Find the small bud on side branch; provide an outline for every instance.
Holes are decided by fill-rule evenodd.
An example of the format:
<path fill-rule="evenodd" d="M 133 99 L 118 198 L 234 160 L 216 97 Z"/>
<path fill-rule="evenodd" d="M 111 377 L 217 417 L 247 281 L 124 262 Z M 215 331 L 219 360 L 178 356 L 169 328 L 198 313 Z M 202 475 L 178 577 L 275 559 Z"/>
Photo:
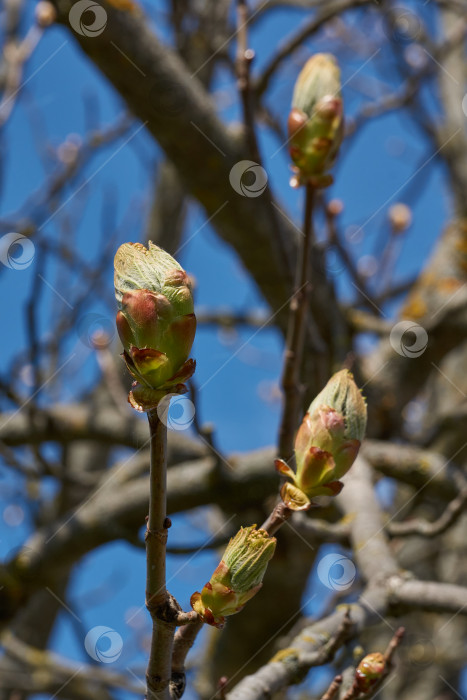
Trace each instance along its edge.
<path fill-rule="evenodd" d="M 280 474 L 290 479 L 281 489 L 281 497 L 286 506 L 292 510 L 308 510 L 312 504 L 312 499 L 317 496 L 333 496 L 339 493 L 343 485 L 339 480 L 350 468 L 355 460 L 365 433 L 367 418 L 366 404 L 350 372 L 344 369 L 333 376 L 311 404 L 297 434 L 295 442 L 295 458 L 297 469 L 296 473 L 282 460 L 276 460 L 276 468 Z"/>
<path fill-rule="evenodd" d="M 242 528 L 230 541 L 218 566 L 211 577 L 210 581 L 203 587 L 201 593 L 195 592 L 191 598 L 192 607 L 207 624 L 221 628 L 224 624 L 226 616 L 239 612 L 250 599 L 260 590 L 267 566 L 274 553 L 276 545 L 276 539 L 254 525 L 250 527 Z"/>
<path fill-rule="evenodd" d="M 374 652 L 367 655 L 361 660 L 355 672 L 354 680 L 352 685 L 344 696 L 343 700 L 363 700 L 371 695 L 373 697 L 374 692 L 379 688 L 392 669 L 392 660 L 395 651 L 402 641 L 405 631 L 404 627 L 400 627 L 393 636 L 384 654 L 378 652 Z"/>

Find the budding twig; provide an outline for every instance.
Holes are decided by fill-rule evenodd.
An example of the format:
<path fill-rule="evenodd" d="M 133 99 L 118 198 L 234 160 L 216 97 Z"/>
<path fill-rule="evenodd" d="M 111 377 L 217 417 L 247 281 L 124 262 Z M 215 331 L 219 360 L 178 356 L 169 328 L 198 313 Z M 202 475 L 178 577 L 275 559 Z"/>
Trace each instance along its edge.
<path fill-rule="evenodd" d="M 295 291 L 290 304 L 290 312 L 283 372 L 281 382 L 284 393 L 284 403 L 279 434 L 279 456 L 287 461 L 293 454 L 293 445 L 295 432 L 298 426 L 301 393 L 300 378 L 300 370 L 303 348 L 305 325 L 308 306 L 309 278 L 309 268 L 310 254 L 313 242 L 313 225 L 312 220 L 314 201 L 314 188 L 311 184 L 307 184 L 303 231 L 303 241 L 297 265 L 297 278 Z"/>
<path fill-rule="evenodd" d="M 401 642 L 405 633 L 405 628 L 400 626 L 388 644 L 385 652 L 382 656 L 382 661 L 384 662 L 384 666 L 377 678 L 366 689 L 362 689 L 361 680 L 358 674 L 358 669 L 352 685 L 344 696 L 342 700 L 366 700 L 374 696 L 375 692 L 379 690 L 382 684 L 392 670 L 392 661 L 394 653 Z"/>

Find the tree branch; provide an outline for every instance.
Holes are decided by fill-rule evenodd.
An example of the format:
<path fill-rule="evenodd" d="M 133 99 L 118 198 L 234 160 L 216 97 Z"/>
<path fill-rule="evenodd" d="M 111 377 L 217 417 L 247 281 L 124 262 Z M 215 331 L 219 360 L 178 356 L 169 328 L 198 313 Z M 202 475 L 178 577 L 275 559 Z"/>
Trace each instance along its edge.
<path fill-rule="evenodd" d="M 203 206 L 212 224 L 226 242 L 233 246 L 252 275 L 283 328 L 286 321 L 285 304 L 293 287 L 293 274 L 297 234 L 292 224 L 282 217 L 278 220 L 278 236 L 271 236 L 271 222 L 275 214 L 267 197 L 250 197 L 239 194 L 231 187 L 229 177 L 233 166 L 248 157 L 247 146 L 243 138 L 228 130 L 216 116 L 210 97 L 195 74 L 190 74 L 185 64 L 170 47 L 161 43 L 151 30 L 146 17 L 140 12 L 117 9 L 113 3 L 103 1 L 107 15 L 107 24 L 104 33 L 90 38 L 74 34 L 81 47 L 119 92 L 135 115 L 143 122 L 177 169 L 185 187 Z M 59 21 L 68 27 L 69 0 L 55 1 Z M 207 162 L 209 167 L 192 168 L 190 164 Z"/>

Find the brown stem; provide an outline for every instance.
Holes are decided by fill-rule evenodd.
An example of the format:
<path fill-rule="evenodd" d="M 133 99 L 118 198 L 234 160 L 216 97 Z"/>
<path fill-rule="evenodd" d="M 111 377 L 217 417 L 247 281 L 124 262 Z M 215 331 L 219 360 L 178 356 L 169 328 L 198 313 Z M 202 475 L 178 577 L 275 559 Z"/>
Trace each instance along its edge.
<path fill-rule="evenodd" d="M 342 683 L 343 679 L 341 675 L 337 675 L 333 680 L 331 684 L 325 693 L 321 698 L 321 700 L 333 700 L 336 696 L 339 690 Z"/>
<path fill-rule="evenodd" d="M 148 607 L 152 608 L 164 602 L 167 594 L 165 580 L 165 554 L 169 522 L 166 516 L 166 463 L 167 441 L 167 429 L 155 410 L 148 412 L 148 418 L 150 429 L 150 448 L 151 452 L 150 477 L 150 492 L 149 513 L 147 521 L 146 544 L 147 557 L 148 561 L 146 594 Z"/>
<path fill-rule="evenodd" d="M 148 412 L 151 451 L 150 468 L 150 494 L 146 536 L 147 569 L 146 588 L 146 606 L 151 615 L 153 624 L 150 654 L 146 675 L 148 700 L 170 700 L 169 682 L 171 677 L 172 648 L 176 624 L 174 617 L 174 604 L 166 589 L 166 546 L 168 530 L 170 523 L 166 515 L 167 490 L 166 485 L 167 461 L 167 428 L 159 418 L 157 410 Z"/>
<path fill-rule="evenodd" d="M 394 653 L 402 641 L 405 634 L 405 627 L 399 627 L 394 635 L 390 641 L 386 650 L 384 656 L 387 666 L 390 667 L 393 659 Z"/>
<path fill-rule="evenodd" d="M 248 19 L 248 8 L 246 0 L 237 0 L 237 35 L 238 39 L 237 44 L 237 56 L 236 60 L 237 78 L 237 83 L 242 102 L 244 123 L 247 143 L 251 157 L 259 164 L 261 164 L 261 158 L 256 136 L 254 125 L 254 112 L 251 91 L 251 83 L 250 74 L 251 64 L 255 55 L 254 51 L 248 47 L 248 35 L 247 31 Z"/>
<path fill-rule="evenodd" d="M 170 686 L 172 697 L 177 699 L 181 698 L 184 692 L 186 683 L 185 664 L 185 660 L 188 653 L 195 641 L 198 634 L 202 628 L 204 623 L 198 618 L 194 621 L 184 625 L 177 630 L 174 641 L 172 659 L 172 677 Z"/>
<path fill-rule="evenodd" d="M 310 255 L 313 242 L 313 227 L 312 218 L 314 202 L 314 189 L 311 184 L 307 184 L 303 232 L 304 234 L 303 243 L 297 266 L 297 278 L 295 292 L 291 301 L 286 348 L 284 358 L 284 365 L 281 383 L 284 393 L 284 404 L 279 436 L 279 456 L 286 461 L 292 456 L 294 437 L 298 422 L 301 395 L 300 370 L 303 348 L 305 325 L 308 306 L 309 286 L 309 269 Z"/>
<path fill-rule="evenodd" d="M 290 509 L 281 501 L 280 501 L 268 517 L 261 527 L 261 529 L 266 530 L 270 536 L 274 535 L 281 526 L 292 516 L 294 511 Z"/>
<path fill-rule="evenodd" d="M 327 223 L 329 243 L 335 247 L 345 266 L 348 273 L 352 279 L 354 285 L 359 295 L 358 302 L 364 304 L 373 314 L 381 315 L 377 305 L 372 298 L 372 294 L 365 279 L 360 273 L 345 245 L 342 241 L 336 223 L 336 219 L 337 215 L 328 204 L 324 209 Z"/>
<path fill-rule="evenodd" d="M 355 678 L 352 685 L 346 693 L 343 698 L 343 700 L 356 700 L 361 694 L 361 693 L 357 678 L 356 680 Z"/>

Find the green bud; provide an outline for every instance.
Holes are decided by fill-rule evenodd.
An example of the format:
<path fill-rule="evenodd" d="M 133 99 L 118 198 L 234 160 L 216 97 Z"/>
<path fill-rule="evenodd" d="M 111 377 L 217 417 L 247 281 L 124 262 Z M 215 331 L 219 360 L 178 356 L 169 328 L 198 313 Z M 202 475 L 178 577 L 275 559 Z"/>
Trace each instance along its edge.
<path fill-rule="evenodd" d="M 336 158 L 343 136 L 343 111 L 341 95 L 340 70 L 334 57 L 330 54 L 316 54 L 309 59 L 298 76 L 293 93 L 292 108 L 288 121 L 290 155 L 294 164 L 294 175 L 290 184 L 295 187 L 310 182 L 317 187 L 325 187 L 332 183 L 332 177 L 328 173 Z"/>
<path fill-rule="evenodd" d="M 267 566 L 275 551 L 276 539 L 254 525 L 240 530 L 230 541 L 218 566 L 211 577 L 210 581 L 203 587 L 201 593 L 195 592 L 191 598 L 191 604 L 194 609 L 206 623 L 218 627 L 222 627 L 226 617 L 240 611 L 244 606 L 262 587 L 262 582 Z"/>
<path fill-rule="evenodd" d="M 296 474 L 283 460 L 276 460 L 276 467 L 279 472 L 290 479 L 281 489 L 281 495 L 285 505 L 294 510 L 306 510 L 312 505 L 311 499 L 321 495 L 332 496 L 337 495 L 344 485 L 339 480 L 351 467 L 357 455 L 365 432 L 367 415 L 365 402 L 349 371 L 343 370 L 333 376 L 311 404 L 298 431 L 295 442 Z"/>
<path fill-rule="evenodd" d="M 371 653 L 364 657 L 356 669 L 355 679 L 360 692 L 366 692 L 372 688 L 384 675 L 386 670 L 386 663 L 384 657 L 381 653 L 375 652 L 376 653 Z"/>
<path fill-rule="evenodd" d="M 323 389 L 315 398 L 310 405 L 308 413 L 313 414 L 320 405 L 325 405 L 330 407 L 343 417 L 345 424 L 344 437 L 351 439 L 355 439 L 362 443 L 365 434 L 367 421 L 367 410 L 365 401 L 360 390 L 357 386 L 350 371 L 344 369 L 334 374 Z"/>
<path fill-rule="evenodd" d="M 135 385 L 129 397 L 130 403 L 139 410 L 148 410 L 156 405 L 161 398 L 169 392 L 183 393 L 186 389 L 183 383 L 194 373 L 195 362 L 188 359 L 196 329 L 196 323 L 191 286 L 188 276 L 174 258 L 150 241 L 148 250 L 141 244 L 126 243 L 119 247 L 115 257 L 115 293 L 119 310 L 117 314 L 117 329 L 124 348 L 123 356 L 131 374 L 140 384 Z"/>

